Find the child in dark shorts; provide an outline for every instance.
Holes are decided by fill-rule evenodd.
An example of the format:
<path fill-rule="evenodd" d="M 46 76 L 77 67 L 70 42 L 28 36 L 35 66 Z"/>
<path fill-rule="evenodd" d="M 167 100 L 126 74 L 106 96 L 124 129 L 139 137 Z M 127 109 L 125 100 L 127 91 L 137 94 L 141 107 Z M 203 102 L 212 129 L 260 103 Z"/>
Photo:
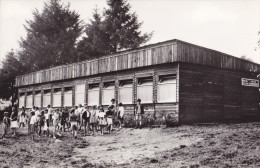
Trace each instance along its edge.
<path fill-rule="evenodd" d="M 75 113 L 75 110 L 73 109 L 72 108 L 71 113 L 69 117 L 69 120 L 71 124 L 71 126 L 73 138 L 77 138 L 77 130 L 79 118 Z"/>

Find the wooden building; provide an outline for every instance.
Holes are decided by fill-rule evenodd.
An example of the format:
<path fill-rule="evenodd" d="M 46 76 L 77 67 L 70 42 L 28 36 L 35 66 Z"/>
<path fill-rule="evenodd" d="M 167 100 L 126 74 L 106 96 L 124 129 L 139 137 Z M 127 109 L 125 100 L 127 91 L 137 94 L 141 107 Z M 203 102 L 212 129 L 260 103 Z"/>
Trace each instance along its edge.
<path fill-rule="evenodd" d="M 69 107 L 80 104 L 95 105 L 108 105 L 111 99 L 115 98 L 117 103 L 122 102 L 126 108 L 127 114 L 133 114 L 134 105 L 139 97 L 142 101 L 146 112 L 155 113 L 158 115 L 166 115 L 170 114 L 176 118 L 180 123 L 209 122 L 234 120 L 243 121 L 254 120 L 259 119 L 259 84 L 256 76 L 260 73 L 260 65 L 252 62 L 231 56 L 220 52 L 195 45 L 175 39 L 130 50 L 120 52 L 110 55 L 101 57 L 97 59 L 79 62 L 67 65 L 63 65 L 26 74 L 16 77 L 16 86 L 18 87 L 19 109 L 23 106 L 30 108 L 34 105 L 42 108 L 46 108 L 48 104 L 55 108 L 68 106 Z"/>

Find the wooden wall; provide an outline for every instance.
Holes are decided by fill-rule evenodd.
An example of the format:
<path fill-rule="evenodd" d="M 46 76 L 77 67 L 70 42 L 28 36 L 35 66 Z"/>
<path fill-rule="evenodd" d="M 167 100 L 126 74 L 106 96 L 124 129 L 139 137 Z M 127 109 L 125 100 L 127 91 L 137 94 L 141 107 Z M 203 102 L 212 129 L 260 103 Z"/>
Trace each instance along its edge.
<path fill-rule="evenodd" d="M 248 72 L 253 71 L 260 72 L 260 65 L 244 60 L 216 51 L 191 44 L 177 40 L 173 40 L 146 46 L 133 50 L 116 53 L 112 55 L 101 57 L 98 59 L 88 61 L 84 61 L 72 64 L 59 66 L 48 69 L 38 71 L 16 77 L 16 87 L 36 84 L 77 78 L 90 76 L 105 73 L 137 68 L 142 67 L 161 64 L 175 62 L 183 62 L 210 66 L 219 68 L 243 71 Z"/>
<path fill-rule="evenodd" d="M 180 72 L 180 84 L 179 88 L 180 94 L 179 100 L 180 112 L 180 122 L 186 123 L 193 122 L 205 122 L 228 121 L 241 121 L 256 120 L 260 118 L 259 107 L 259 88 L 255 87 L 249 87 L 241 85 L 241 78 L 245 78 L 256 79 L 256 73 L 244 72 L 240 71 L 235 71 L 209 67 L 205 66 L 198 66 L 191 64 L 184 63 L 180 65 L 179 74 Z"/>
<path fill-rule="evenodd" d="M 86 84 L 85 97 L 85 101 L 81 104 L 86 104 L 87 106 L 88 100 L 88 88 L 89 84 L 99 83 L 100 87 L 99 94 L 99 102 L 98 106 L 102 104 L 102 93 L 104 82 L 115 81 L 115 97 L 110 97 L 115 99 L 118 105 L 118 84 L 120 80 L 133 79 L 132 102 L 131 104 L 124 104 L 126 114 L 133 115 L 134 113 L 134 107 L 136 103 L 137 99 L 137 79 L 143 77 L 149 76 L 153 78 L 153 95 L 151 103 L 144 103 L 144 107 L 146 115 L 153 115 L 155 111 L 157 116 L 161 117 L 163 115 L 165 116 L 169 114 L 175 117 L 178 121 L 178 98 L 177 102 L 173 102 L 157 103 L 157 85 L 159 81 L 159 76 L 162 75 L 174 74 L 178 75 L 178 64 L 177 63 L 173 64 L 165 64 L 164 66 L 144 67 L 136 69 L 135 71 L 127 70 L 115 72 L 98 75 L 77 79 L 72 79 L 60 82 L 61 81 L 56 81 L 46 84 L 40 84 L 29 86 L 20 87 L 18 90 L 19 94 L 18 95 L 26 93 L 29 91 L 43 91 L 43 89 L 51 89 L 51 96 L 52 98 L 54 88 L 62 88 L 62 92 L 64 91 L 64 87 L 73 87 L 78 84 Z M 73 89 L 72 97 L 72 101 L 73 107 L 75 104 L 75 89 Z M 64 100 L 61 95 L 61 101 L 63 102 Z M 57 108 L 64 107 L 62 102 L 61 104 L 62 106 Z M 43 106 L 38 108 L 43 109 Z M 108 107 L 106 104 L 105 109 Z M 26 100 L 25 103 L 26 106 Z"/>

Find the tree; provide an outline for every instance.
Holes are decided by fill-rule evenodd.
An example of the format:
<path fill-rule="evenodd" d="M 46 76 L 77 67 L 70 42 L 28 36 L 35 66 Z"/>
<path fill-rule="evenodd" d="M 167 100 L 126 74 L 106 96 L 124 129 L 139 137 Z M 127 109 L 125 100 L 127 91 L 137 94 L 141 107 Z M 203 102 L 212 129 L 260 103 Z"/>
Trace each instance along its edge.
<path fill-rule="evenodd" d="M 2 63 L 2 67 L 0 70 L 0 90 L 1 90 L 0 94 L 0 98 L 7 100 L 9 100 L 11 97 L 12 105 L 13 105 L 17 97 L 16 96 L 15 77 L 20 74 L 23 73 L 23 66 L 19 60 L 18 61 L 18 56 L 15 54 L 13 50 L 12 50 L 6 54 L 6 57 Z"/>
<path fill-rule="evenodd" d="M 245 60 L 253 62 L 253 60 L 252 59 L 247 57 L 244 55 L 243 54 L 240 58 Z"/>
<path fill-rule="evenodd" d="M 98 9 L 96 8 L 93 13 L 93 19 L 89 21 L 91 22 L 88 24 L 87 24 L 84 32 L 86 36 L 79 42 L 78 49 L 79 58 L 80 60 L 84 60 L 107 54 L 109 54 L 109 49 L 107 46 L 108 40 L 109 38 L 105 32 L 104 25 L 101 15 L 98 13 Z"/>
<path fill-rule="evenodd" d="M 152 33 L 148 34 L 149 33 L 146 33 L 142 35 L 140 30 L 139 30 L 143 22 L 139 23 L 138 21 L 136 13 L 131 13 L 130 10 L 130 5 L 125 1 L 127 0 L 107 0 L 107 5 L 108 3 L 109 8 L 105 10 L 104 14 L 105 18 L 104 22 L 106 31 L 108 34 L 110 38 L 109 37 L 109 42 L 110 52 L 115 52 L 119 51 L 123 49 L 131 49 L 136 48 L 150 40 Z"/>
<path fill-rule="evenodd" d="M 74 11 L 70 11 L 69 4 L 65 6 L 59 2 L 61 0 L 50 0 L 49 3 L 45 3 L 43 10 L 41 14 L 37 9 L 33 12 L 33 20 L 26 21 L 27 25 L 24 26 L 27 32 L 27 37 L 20 42 L 21 50 L 19 53 L 20 58 L 18 59 L 22 60 L 24 65 L 27 66 L 30 71 L 35 70 L 46 68 L 72 62 L 77 61 L 76 48 L 77 40 L 80 36 L 82 32 L 83 27 L 78 14 Z"/>
<path fill-rule="evenodd" d="M 81 59 L 87 59 L 100 56 L 102 55 L 109 54 L 125 49 L 131 49 L 136 48 L 148 41 L 151 37 L 153 33 L 146 33 L 142 35 L 140 29 L 142 23 L 138 23 L 137 15 L 130 12 L 130 5 L 124 0 L 109 0 L 107 1 L 109 8 L 104 10 L 103 18 L 98 12 L 95 8 L 93 15 L 93 20 L 90 20 L 90 23 L 86 25 L 86 28 L 84 33 L 86 36 L 79 42 L 78 51 Z"/>

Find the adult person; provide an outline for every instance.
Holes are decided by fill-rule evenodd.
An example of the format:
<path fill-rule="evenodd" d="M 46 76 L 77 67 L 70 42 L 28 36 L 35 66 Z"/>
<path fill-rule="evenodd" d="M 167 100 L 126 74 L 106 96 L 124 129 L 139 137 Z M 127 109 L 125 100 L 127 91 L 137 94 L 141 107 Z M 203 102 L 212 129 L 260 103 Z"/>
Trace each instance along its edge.
<path fill-rule="evenodd" d="M 144 112 L 144 109 L 142 104 L 141 103 L 141 99 L 138 99 L 137 102 L 136 108 L 134 109 L 136 109 L 134 114 L 135 116 L 136 123 L 136 127 L 135 128 L 141 127 L 140 128 L 141 130 L 142 126 L 142 116 Z"/>
<path fill-rule="evenodd" d="M 119 129 L 123 128 L 122 127 L 122 125 L 124 121 L 124 108 L 122 103 L 119 103 L 118 113 L 119 125 L 120 123 Z"/>
<path fill-rule="evenodd" d="M 18 128 L 17 116 L 17 112 L 16 112 L 14 107 L 12 107 L 12 112 L 10 118 L 11 123 L 10 128 L 12 129 L 13 135 L 14 137 L 16 134 L 16 128 Z"/>
<path fill-rule="evenodd" d="M 25 115 L 25 109 L 23 106 L 20 112 L 19 119 L 19 128 L 20 128 L 22 124 L 23 128 L 25 125 L 25 121 L 26 123 L 25 118 L 26 118 Z"/>

